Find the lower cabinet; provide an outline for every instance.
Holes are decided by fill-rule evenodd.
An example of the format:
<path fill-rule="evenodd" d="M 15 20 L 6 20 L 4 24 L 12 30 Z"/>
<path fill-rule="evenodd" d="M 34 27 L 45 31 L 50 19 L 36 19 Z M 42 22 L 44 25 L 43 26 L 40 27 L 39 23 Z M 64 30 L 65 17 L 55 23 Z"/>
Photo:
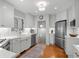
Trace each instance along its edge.
<path fill-rule="evenodd" d="M 30 39 L 25 39 L 27 38 L 22 39 L 18 38 L 19 39 L 14 39 L 10 40 L 10 51 L 17 53 L 20 53 L 25 50 L 29 48 L 31 44 L 30 41 Z"/>
<path fill-rule="evenodd" d="M 73 37 L 68 37 L 70 38 L 66 38 L 65 41 L 65 48 L 66 54 L 67 54 L 69 58 L 73 58 L 74 53 L 73 50 L 73 45 L 75 44 L 79 45 L 79 38 Z"/>
<path fill-rule="evenodd" d="M 17 53 L 21 52 L 21 41 L 18 39 L 13 39 L 11 40 L 10 41 L 10 51 Z"/>
<path fill-rule="evenodd" d="M 21 41 L 21 49 L 22 51 L 28 49 L 31 45 L 31 39 L 24 39 L 22 40 Z"/>

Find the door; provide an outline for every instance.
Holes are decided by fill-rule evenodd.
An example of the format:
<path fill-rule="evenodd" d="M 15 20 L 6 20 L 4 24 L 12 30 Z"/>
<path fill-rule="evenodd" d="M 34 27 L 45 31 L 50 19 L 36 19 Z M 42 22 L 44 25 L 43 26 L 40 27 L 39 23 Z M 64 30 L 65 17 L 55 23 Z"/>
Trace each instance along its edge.
<path fill-rule="evenodd" d="M 41 43 L 45 44 L 46 42 L 46 21 L 38 21 L 38 27 L 37 25 L 38 29 L 37 32 L 38 30 L 38 36 L 39 40 L 38 38 L 39 43 Z"/>
<path fill-rule="evenodd" d="M 39 28 L 38 31 L 39 43 L 44 43 L 45 45 L 46 39 L 46 29 L 44 28 Z"/>

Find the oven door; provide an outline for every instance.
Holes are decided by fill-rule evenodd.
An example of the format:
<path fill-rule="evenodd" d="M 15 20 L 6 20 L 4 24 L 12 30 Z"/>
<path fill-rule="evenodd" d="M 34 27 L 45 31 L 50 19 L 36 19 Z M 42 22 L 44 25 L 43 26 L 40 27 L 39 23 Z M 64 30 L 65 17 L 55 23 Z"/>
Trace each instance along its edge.
<path fill-rule="evenodd" d="M 6 44 L 1 47 L 7 50 L 10 51 L 10 42 L 6 42 L 8 43 L 4 43 Z"/>

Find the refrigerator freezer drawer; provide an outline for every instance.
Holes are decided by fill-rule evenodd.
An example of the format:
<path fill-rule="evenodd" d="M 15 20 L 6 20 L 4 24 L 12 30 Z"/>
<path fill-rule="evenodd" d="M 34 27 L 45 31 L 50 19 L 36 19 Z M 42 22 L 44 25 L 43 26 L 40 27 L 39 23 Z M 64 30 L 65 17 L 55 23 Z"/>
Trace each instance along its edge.
<path fill-rule="evenodd" d="M 64 39 L 63 38 L 59 38 L 55 37 L 55 41 L 56 45 L 62 48 L 65 48 L 64 43 L 65 45 Z"/>

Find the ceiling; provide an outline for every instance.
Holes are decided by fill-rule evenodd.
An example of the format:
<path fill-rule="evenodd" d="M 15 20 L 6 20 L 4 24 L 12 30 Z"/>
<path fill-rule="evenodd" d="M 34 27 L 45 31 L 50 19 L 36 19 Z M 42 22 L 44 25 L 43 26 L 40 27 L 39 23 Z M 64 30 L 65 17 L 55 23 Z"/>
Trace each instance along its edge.
<path fill-rule="evenodd" d="M 25 0 L 22 2 L 19 0 L 4 0 L 6 1 L 13 5 L 15 8 L 25 13 L 30 13 L 34 15 L 41 14 L 54 14 L 67 8 L 73 4 L 73 0 Z M 36 5 L 39 1 L 46 1 L 48 4 L 45 11 L 40 11 L 42 12 L 39 11 Z M 56 6 L 57 10 L 54 9 Z"/>

